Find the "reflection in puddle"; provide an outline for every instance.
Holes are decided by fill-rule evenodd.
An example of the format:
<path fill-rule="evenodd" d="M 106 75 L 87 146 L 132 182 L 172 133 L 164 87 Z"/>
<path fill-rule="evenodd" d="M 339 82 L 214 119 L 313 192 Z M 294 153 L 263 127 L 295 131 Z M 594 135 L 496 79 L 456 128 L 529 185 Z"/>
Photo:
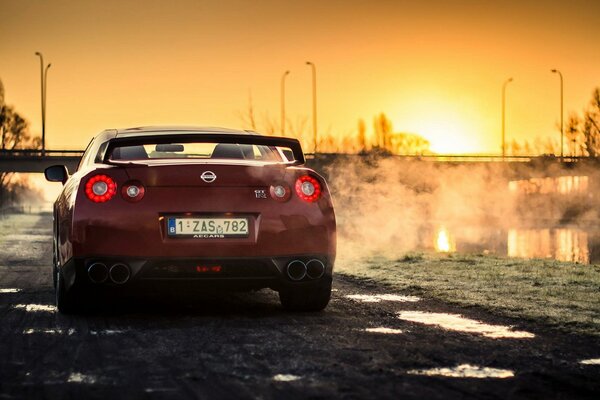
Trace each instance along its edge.
<path fill-rule="evenodd" d="M 30 329 L 26 329 L 21 333 L 26 334 L 37 334 L 41 333 L 44 334 L 57 335 L 61 335 L 65 334 L 69 336 L 74 334 L 75 333 L 75 329 L 71 328 L 67 330 L 62 329 L 58 328 L 50 328 L 46 329 L 36 328 L 28 328 Z"/>
<path fill-rule="evenodd" d="M 18 304 L 13 307 L 16 309 L 23 309 L 27 312 L 54 312 L 56 311 L 56 307 L 52 305 L 34 304 Z"/>
<path fill-rule="evenodd" d="M 445 252 L 447 253 L 456 251 L 456 243 L 453 236 L 450 233 L 446 227 L 442 225 L 436 231 L 435 236 L 434 247 L 437 252 Z"/>
<path fill-rule="evenodd" d="M 370 333 L 391 334 L 401 334 L 405 331 L 398 329 L 383 327 L 376 327 L 374 328 L 366 328 L 365 331 Z"/>
<path fill-rule="evenodd" d="M 68 378 L 67 381 L 69 383 L 78 383 L 93 384 L 96 382 L 96 378 L 94 376 L 81 374 L 82 373 L 71 373 Z"/>
<path fill-rule="evenodd" d="M 484 367 L 475 366 L 467 364 L 463 364 L 456 367 L 450 368 L 436 368 L 421 370 L 414 370 L 408 371 L 408 374 L 431 376 L 438 376 L 460 378 L 509 378 L 514 377 L 513 371 L 509 370 Z"/>
<path fill-rule="evenodd" d="M 562 176 L 558 177 L 533 178 L 527 179 L 509 181 L 508 187 L 510 191 L 516 194 L 523 194 L 527 195 L 536 194 L 584 194 L 588 192 L 589 186 L 589 176 Z"/>
<path fill-rule="evenodd" d="M 486 337 L 493 338 L 532 338 L 536 336 L 531 333 L 523 331 L 511 331 L 509 326 L 493 325 L 486 324 L 476 320 L 469 319 L 457 314 L 436 313 L 432 313 L 416 311 L 404 311 L 397 314 L 399 319 L 408 321 L 438 326 L 444 329 L 461 332 L 480 334 Z"/>
<path fill-rule="evenodd" d="M 9 293 L 16 293 L 20 291 L 20 289 L 14 288 L 2 288 L 4 289 L 0 289 L 0 294 Z"/>
<path fill-rule="evenodd" d="M 91 330 L 90 333 L 92 335 L 109 335 L 120 334 L 126 332 L 123 330 L 102 330 L 98 331 L 94 330 Z"/>
<path fill-rule="evenodd" d="M 278 374 L 271 378 L 275 381 L 282 382 L 288 382 L 295 381 L 301 379 L 301 377 L 299 376 L 294 375 L 290 374 Z"/>
<path fill-rule="evenodd" d="M 175 388 L 147 388 L 143 390 L 147 393 L 164 392 L 170 392 L 178 390 Z"/>
<path fill-rule="evenodd" d="M 482 227 L 462 227 L 461 229 L 449 230 L 443 224 L 431 229 L 425 237 L 421 239 L 426 249 L 432 249 L 431 244 L 427 243 L 433 237 L 433 250 L 440 252 L 460 252 L 473 253 L 480 252 L 486 254 L 490 252 L 495 254 L 528 259 L 539 258 L 543 259 L 547 258 L 556 260 L 586 264 L 597 262 L 599 253 L 592 253 L 593 248 L 597 247 L 599 235 L 594 231 L 590 231 L 576 227 L 520 228 L 511 228 L 506 230 Z"/>
<path fill-rule="evenodd" d="M 586 264 L 589 263 L 588 234 L 580 229 L 566 228 L 558 229 L 509 229 L 508 234 L 507 253 L 509 257 L 532 258 L 553 258 L 560 261 L 566 261 L 577 262 Z"/>
<path fill-rule="evenodd" d="M 580 364 L 587 365 L 600 365 L 600 358 L 596 358 L 598 359 L 589 359 L 580 361 Z"/>
<path fill-rule="evenodd" d="M 416 302 L 420 300 L 420 298 L 413 296 L 409 296 L 388 294 L 376 295 L 348 295 L 345 297 L 353 300 L 368 303 L 377 303 L 382 301 L 405 302 Z"/>

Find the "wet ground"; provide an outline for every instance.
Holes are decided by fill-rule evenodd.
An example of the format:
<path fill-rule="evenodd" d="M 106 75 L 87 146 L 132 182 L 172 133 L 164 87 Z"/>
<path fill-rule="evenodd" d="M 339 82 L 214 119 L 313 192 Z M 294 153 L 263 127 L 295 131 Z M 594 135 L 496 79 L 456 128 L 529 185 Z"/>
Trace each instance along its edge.
<path fill-rule="evenodd" d="M 55 313 L 50 270 L 50 221 L 48 216 L 32 217 L 10 227 L 12 234 L 0 231 L 0 399 L 25 398 L 337 398 L 493 399 L 498 398 L 533 399 L 600 398 L 600 339 L 558 333 L 534 322 L 499 318 L 474 308 L 465 309 L 392 291 L 381 284 L 336 276 L 331 304 L 323 313 L 291 314 L 281 310 L 276 293 L 267 290 L 256 293 L 214 295 L 164 301 L 154 298 L 129 299 L 88 315 L 66 316 Z"/>

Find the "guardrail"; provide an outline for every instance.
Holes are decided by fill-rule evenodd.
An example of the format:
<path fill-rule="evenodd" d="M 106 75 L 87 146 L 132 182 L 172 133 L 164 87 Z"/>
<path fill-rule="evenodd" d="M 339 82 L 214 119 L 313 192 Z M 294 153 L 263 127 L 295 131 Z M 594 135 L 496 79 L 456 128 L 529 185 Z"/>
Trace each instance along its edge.
<path fill-rule="evenodd" d="M 563 157 L 551 155 L 522 155 L 516 156 L 486 155 L 471 155 L 465 154 L 461 155 L 443 154 L 413 155 L 415 154 L 381 154 L 385 156 L 403 159 L 446 162 L 530 162 L 535 160 L 553 162 L 564 162 L 568 163 L 591 160 L 598 161 L 600 158 L 585 156 L 565 156 Z M 29 157 L 82 157 L 84 150 L 47 150 L 44 152 L 38 149 L 18 149 L 12 150 L 0 149 L 0 156 Z M 348 153 L 305 153 L 307 158 L 344 156 L 351 157 L 367 157 L 372 154 Z"/>
<path fill-rule="evenodd" d="M 441 154 L 419 155 L 393 154 L 381 155 L 384 157 L 391 157 L 399 159 L 450 162 L 519 162 L 523 163 L 535 161 L 550 162 L 559 162 L 570 163 L 584 161 L 600 161 L 600 158 L 585 156 L 565 156 L 543 155 L 504 156 L 498 155 L 459 155 Z M 306 153 L 307 159 L 334 157 L 338 156 L 355 157 L 368 157 L 372 155 L 368 153 L 364 154 L 348 153 Z"/>

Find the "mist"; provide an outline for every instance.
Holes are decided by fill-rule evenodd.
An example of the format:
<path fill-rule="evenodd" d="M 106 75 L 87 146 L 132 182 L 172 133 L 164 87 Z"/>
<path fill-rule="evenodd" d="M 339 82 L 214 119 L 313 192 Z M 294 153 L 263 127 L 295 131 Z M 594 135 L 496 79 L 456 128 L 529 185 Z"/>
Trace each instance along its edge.
<path fill-rule="evenodd" d="M 498 163 L 453 163 L 433 162 L 395 157 L 370 157 L 349 156 L 317 161 L 326 176 L 333 196 L 338 225 L 338 257 L 342 260 L 353 260 L 364 257 L 381 256 L 391 258 L 400 257 L 408 252 L 437 249 L 435 241 L 442 229 L 452 252 L 459 238 L 464 251 L 497 252 L 506 247 L 506 232 L 513 227 L 566 226 L 590 226 L 599 220 L 594 205 L 594 186 L 599 174 L 593 166 L 577 165 L 576 172 L 552 162 L 512 164 Z M 585 188 L 574 187 L 572 180 L 578 180 L 585 176 Z M 495 236 L 497 244 L 490 244 L 490 236 Z"/>

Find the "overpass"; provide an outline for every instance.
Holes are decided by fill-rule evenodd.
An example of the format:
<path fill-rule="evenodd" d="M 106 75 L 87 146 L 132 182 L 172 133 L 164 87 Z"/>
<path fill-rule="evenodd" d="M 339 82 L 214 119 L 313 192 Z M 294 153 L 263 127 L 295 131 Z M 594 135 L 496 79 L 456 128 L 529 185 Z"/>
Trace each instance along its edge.
<path fill-rule="evenodd" d="M 401 162 L 419 162 L 441 164 L 449 166 L 468 165 L 474 166 L 481 165 L 503 171 L 512 177 L 543 175 L 576 175 L 583 169 L 600 167 L 600 160 L 592 157 L 566 157 L 562 158 L 553 156 L 508 156 L 504 157 L 493 155 L 393 155 L 392 157 Z M 71 174 L 75 171 L 83 154 L 81 150 L 28 150 L 0 150 L 0 172 L 43 173 L 48 166 L 60 164 L 66 165 Z M 371 155 L 329 153 L 321 153 L 313 154 L 307 153 L 307 166 L 320 170 L 325 166 L 337 161 L 351 162 L 361 159 L 367 160 L 372 159 Z"/>
<path fill-rule="evenodd" d="M 45 150 L 43 153 L 42 150 L 0 150 L 0 173 L 5 172 L 36 173 L 43 173 L 48 166 L 59 164 L 66 165 L 70 173 L 75 171 L 84 152 L 80 150 Z"/>

